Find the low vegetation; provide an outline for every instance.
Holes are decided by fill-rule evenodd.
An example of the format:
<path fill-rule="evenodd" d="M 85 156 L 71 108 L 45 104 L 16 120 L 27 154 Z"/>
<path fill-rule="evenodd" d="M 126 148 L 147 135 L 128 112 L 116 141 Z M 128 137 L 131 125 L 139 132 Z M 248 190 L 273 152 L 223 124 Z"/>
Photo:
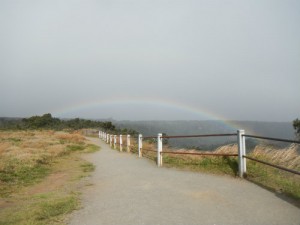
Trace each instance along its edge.
<path fill-rule="evenodd" d="M 95 166 L 91 163 L 88 162 L 81 165 L 81 166 L 84 172 L 91 172 L 95 170 Z"/>
<path fill-rule="evenodd" d="M 50 131 L 4 131 L 0 132 L 0 225 L 19 224 L 63 224 L 65 215 L 75 209 L 79 206 L 77 182 L 80 178 L 88 176 L 89 173 L 95 169 L 94 165 L 83 160 L 80 156 L 81 153 L 88 153 L 98 151 L 99 147 L 92 144 L 83 136 L 78 132 L 71 133 Z"/>
<path fill-rule="evenodd" d="M 299 141 L 300 139 L 300 121 L 298 118 L 293 121 L 293 126 L 295 130 L 295 134 Z"/>
<path fill-rule="evenodd" d="M 0 118 L 0 129 L 5 130 L 11 129 L 12 130 L 44 129 L 60 130 L 64 129 L 68 129 L 77 130 L 87 128 L 101 128 L 105 130 L 109 130 L 112 131 L 116 129 L 112 122 L 107 121 L 107 122 L 98 121 L 82 119 L 78 118 L 65 120 L 60 120 L 62 119 L 51 117 L 53 116 L 49 113 L 39 116 L 34 116 L 27 118 Z"/>
<path fill-rule="evenodd" d="M 24 225 L 34 225 L 57 224 L 64 224 L 64 217 L 69 213 L 78 208 L 79 204 L 77 194 L 67 194 L 60 196 L 56 194 L 50 193 L 51 194 L 33 196 L 33 198 L 29 201 L 28 199 L 23 201 L 22 203 L 18 203 L 18 205 L 10 208 L 4 209 L 1 213 L 0 225 L 13 225 L 17 224 Z"/>
<path fill-rule="evenodd" d="M 6 118 L 0 117 L 0 130 L 38 130 L 66 130 L 71 131 L 83 129 L 90 129 L 94 128 L 96 129 L 100 129 L 107 132 L 111 134 L 121 134 L 119 133 L 126 134 L 137 135 L 138 133 L 132 129 L 128 129 L 124 128 L 124 129 L 117 128 L 112 122 L 108 121 L 100 121 L 84 119 L 79 118 L 71 119 L 61 119 L 53 117 L 49 112 L 41 116 L 34 116 L 27 118 Z"/>
<path fill-rule="evenodd" d="M 186 155 L 182 155 L 163 153 L 163 165 L 166 167 L 173 167 L 188 170 L 206 172 L 218 174 L 225 174 L 229 175 L 236 176 L 238 171 L 238 163 L 236 157 L 231 157 L 223 156 L 225 157 L 207 156 Z M 143 143 L 143 156 L 155 161 L 157 160 L 157 153 L 147 150 L 155 150 L 156 146 L 152 144 L 147 143 Z M 227 146 L 223 146 L 214 151 L 213 153 L 237 153 L 237 145 L 229 145 Z M 166 146 L 163 151 L 168 152 L 176 152 L 197 153 L 201 152 L 206 153 L 212 153 L 211 151 L 188 150 L 184 149 L 176 149 L 176 150 Z"/>
<path fill-rule="evenodd" d="M 247 160 L 247 179 L 255 183 L 280 193 L 284 193 L 299 200 L 300 200 L 300 176 L 281 170 L 258 163 L 253 161 Z M 257 146 L 254 150 L 250 155 L 254 158 L 267 162 L 282 166 L 293 170 L 300 171 L 300 156 L 298 152 L 298 145 L 292 145 L 288 147 L 281 149 L 275 149 L 270 146 Z"/>

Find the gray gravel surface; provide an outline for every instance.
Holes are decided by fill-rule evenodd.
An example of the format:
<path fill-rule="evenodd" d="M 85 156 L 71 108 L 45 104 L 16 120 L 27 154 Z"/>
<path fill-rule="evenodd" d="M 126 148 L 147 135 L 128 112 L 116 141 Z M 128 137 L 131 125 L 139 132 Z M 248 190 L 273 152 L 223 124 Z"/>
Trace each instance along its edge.
<path fill-rule="evenodd" d="M 172 225 L 181 224 L 192 225 L 196 224 L 207 225 L 276 225 L 300 225 L 300 209 L 270 192 L 256 185 L 241 179 L 224 176 L 220 176 L 156 167 L 155 163 L 143 158 L 141 159 L 132 154 L 111 150 L 108 145 L 97 139 L 90 139 L 101 147 L 101 151 L 87 156 L 87 159 L 96 165 L 96 169 L 89 181 L 94 184 L 85 188 L 82 199 L 83 207 L 71 215 L 70 225 Z"/>

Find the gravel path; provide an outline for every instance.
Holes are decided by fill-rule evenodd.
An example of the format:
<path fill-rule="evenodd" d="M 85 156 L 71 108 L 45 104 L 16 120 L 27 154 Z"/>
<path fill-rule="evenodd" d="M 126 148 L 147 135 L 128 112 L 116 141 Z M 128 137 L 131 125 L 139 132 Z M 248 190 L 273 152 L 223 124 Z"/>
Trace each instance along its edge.
<path fill-rule="evenodd" d="M 275 194 L 270 192 L 244 180 L 222 176 L 218 176 L 164 168 L 157 168 L 154 163 L 146 159 L 139 159 L 135 155 L 113 151 L 103 142 L 97 139 L 90 139 L 101 146 L 101 151 L 87 156 L 88 160 L 94 163 L 97 167 L 91 178 L 92 185 L 87 187 L 83 194 L 83 208 L 73 213 L 70 220 L 71 225 L 171 225 L 192 225 L 196 224 L 207 225 L 228 225 L 232 224 L 243 225 L 271 225 L 275 224 L 282 225 L 300 225 L 300 209 L 279 198 Z"/>

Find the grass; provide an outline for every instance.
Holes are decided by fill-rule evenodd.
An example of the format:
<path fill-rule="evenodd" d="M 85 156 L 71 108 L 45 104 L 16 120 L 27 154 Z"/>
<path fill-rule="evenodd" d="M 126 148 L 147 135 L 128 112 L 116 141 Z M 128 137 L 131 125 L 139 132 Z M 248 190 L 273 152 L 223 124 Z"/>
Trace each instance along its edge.
<path fill-rule="evenodd" d="M 85 137 L 77 133 L 69 133 L 49 131 L 17 131 L 13 132 L 7 131 L 1 131 L 0 137 L 0 225 L 5 224 L 64 224 L 63 216 L 77 208 L 79 204 L 78 195 L 74 193 L 78 181 L 78 177 L 85 177 L 96 168 L 94 165 L 83 160 L 80 156 L 81 153 L 91 153 L 99 150 L 99 147 L 88 142 Z"/>
<path fill-rule="evenodd" d="M 299 175 L 296 175 L 283 171 L 254 162 L 248 162 L 247 167 L 247 179 L 253 182 L 270 190 L 274 191 L 278 193 L 283 193 L 295 199 L 300 200 L 300 179 Z"/>
<path fill-rule="evenodd" d="M 212 156 L 181 156 L 169 154 L 163 154 L 163 165 L 167 167 L 173 167 L 190 170 L 194 171 L 198 171 L 217 174 L 225 174 L 233 176 L 237 176 L 238 170 L 238 163 L 236 157 L 230 157 L 224 156 L 220 157 Z"/>
<path fill-rule="evenodd" d="M 17 225 L 15 224 L 24 225 L 34 225 L 57 224 L 64 224 L 64 216 L 69 213 L 78 208 L 79 205 L 78 196 L 77 194 L 73 193 L 63 196 L 59 196 L 52 193 L 50 194 L 41 196 L 41 197 L 34 197 L 34 203 L 27 205 L 21 205 L 15 208 L 17 211 L 7 210 L 1 213 L 0 225 Z"/>
<path fill-rule="evenodd" d="M 22 141 L 21 140 L 20 138 L 9 138 L 6 140 L 13 142 L 14 144 L 18 144 Z"/>
<path fill-rule="evenodd" d="M 163 156 L 163 166 L 168 167 L 172 167 L 187 170 L 198 171 L 210 173 L 221 174 L 226 174 L 236 176 L 238 172 L 238 163 L 236 157 L 224 157 L 206 156 L 184 155 L 177 155 L 165 153 Z M 157 160 L 156 152 L 147 151 L 147 149 L 151 150 L 155 150 L 156 146 L 153 144 L 147 143 L 143 143 L 143 156 L 155 161 Z M 232 145 L 226 147 L 222 147 L 216 150 L 215 153 L 233 153 L 233 151 L 237 150 L 236 146 Z M 183 149 L 179 150 L 176 150 L 166 147 L 165 146 L 164 151 L 178 151 L 182 152 L 183 151 L 189 153 L 200 152 L 195 150 L 187 150 Z M 208 151 L 201 151 L 206 153 Z"/>
<path fill-rule="evenodd" d="M 31 131 L 29 132 L 22 131 L 18 132 L 0 132 L 1 143 L 0 144 L 0 197 L 7 196 L 11 192 L 13 192 L 21 186 L 27 186 L 39 181 L 50 173 L 52 163 L 58 158 L 76 152 L 80 152 L 91 153 L 99 150 L 99 148 L 95 145 L 88 143 L 83 136 L 77 133 L 71 134 L 59 132 L 45 131 Z M 15 144 L 17 141 L 18 145 Z"/>
<path fill-rule="evenodd" d="M 87 153 L 92 153 L 96 152 L 100 150 L 100 147 L 96 145 L 92 144 L 88 144 L 86 147 L 84 152 Z"/>
<path fill-rule="evenodd" d="M 232 157 L 210 157 L 200 156 L 197 158 L 187 158 L 168 155 L 164 155 L 166 156 L 163 156 L 163 164 L 167 167 L 174 167 L 196 171 L 206 172 L 218 174 L 226 174 L 234 176 L 236 176 L 236 175 L 238 171 L 238 164 L 236 159 Z"/>
<path fill-rule="evenodd" d="M 81 151 L 85 149 L 85 146 L 83 144 L 77 145 L 79 144 L 75 145 L 69 145 L 66 147 L 67 151 Z"/>
<path fill-rule="evenodd" d="M 36 211 L 35 216 L 36 220 L 43 221 L 50 221 L 55 219 L 53 218 L 56 218 L 61 215 L 64 215 L 71 212 L 78 207 L 78 201 L 77 196 L 73 195 L 69 195 L 69 196 L 58 198 L 51 198 L 51 199 L 47 201 L 43 201 L 38 205 L 37 213 Z"/>
<path fill-rule="evenodd" d="M 300 176 L 284 171 L 261 164 L 253 161 L 247 160 L 247 179 L 257 184 L 279 193 L 283 193 L 295 199 L 300 200 Z M 275 149 L 269 146 L 257 146 L 254 150 L 250 155 L 251 156 L 258 159 L 298 171 L 300 171 L 300 156 L 297 150 L 298 146 L 296 145 L 290 145 L 292 146 L 282 149 Z"/>
<path fill-rule="evenodd" d="M 6 162 L 6 164 L 7 165 L 4 169 L 0 171 L 0 181 L 4 183 L 23 184 L 30 184 L 44 177 L 49 174 L 49 172 L 50 168 L 48 166 L 44 166 L 39 164 L 33 167 L 31 167 L 28 165 L 23 165 L 17 160 L 12 159 Z"/>
<path fill-rule="evenodd" d="M 91 163 L 87 162 L 83 164 L 82 163 L 81 167 L 84 173 L 85 172 L 93 172 L 95 169 L 95 165 L 94 165 Z"/>

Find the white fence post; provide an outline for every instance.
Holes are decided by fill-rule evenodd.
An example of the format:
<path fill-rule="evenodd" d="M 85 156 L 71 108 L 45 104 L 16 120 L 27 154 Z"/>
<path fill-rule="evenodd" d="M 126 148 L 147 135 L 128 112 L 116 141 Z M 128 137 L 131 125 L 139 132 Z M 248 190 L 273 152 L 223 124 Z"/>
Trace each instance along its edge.
<path fill-rule="evenodd" d="M 109 142 L 109 134 L 107 132 L 106 141 L 107 145 Z"/>
<path fill-rule="evenodd" d="M 110 146 L 111 148 L 113 143 L 112 142 L 112 136 L 114 135 L 110 135 Z"/>
<path fill-rule="evenodd" d="M 117 137 L 117 135 L 114 135 L 114 149 L 116 149 Z"/>
<path fill-rule="evenodd" d="M 238 153 L 239 171 L 239 175 L 242 179 L 246 173 L 246 158 L 242 157 L 246 155 L 245 138 L 243 135 L 245 134 L 245 131 L 243 130 L 239 130 L 237 131 L 238 137 Z"/>
<path fill-rule="evenodd" d="M 246 155 L 246 137 L 244 136 L 242 136 L 243 150 L 243 156 L 247 156 Z M 247 172 L 247 168 L 246 170 L 247 166 L 247 159 L 244 157 L 243 158 L 243 171 L 245 176 Z"/>
<path fill-rule="evenodd" d="M 123 145 L 122 135 L 120 135 L 120 152 L 122 152 L 122 146 L 123 148 L 122 144 Z"/>
<path fill-rule="evenodd" d="M 138 139 L 138 156 L 141 157 L 142 157 L 142 134 L 139 134 Z"/>
<path fill-rule="evenodd" d="M 162 166 L 162 152 L 161 154 L 162 150 L 162 133 L 158 133 L 157 142 L 157 165 L 158 167 Z"/>
<path fill-rule="evenodd" d="M 130 152 L 130 135 L 127 135 L 127 152 Z"/>

